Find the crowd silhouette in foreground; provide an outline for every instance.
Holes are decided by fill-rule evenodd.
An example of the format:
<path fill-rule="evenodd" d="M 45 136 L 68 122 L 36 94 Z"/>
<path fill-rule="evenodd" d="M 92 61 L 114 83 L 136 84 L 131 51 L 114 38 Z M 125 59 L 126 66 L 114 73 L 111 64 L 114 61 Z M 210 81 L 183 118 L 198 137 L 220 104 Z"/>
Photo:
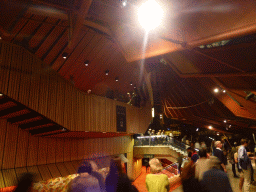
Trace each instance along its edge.
<path fill-rule="evenodd" d="M 223 149 L 223 145 L 221 141 L 216 141 L 214 147 L 212 146 L 211 152 L 204 147 L 203 148 L 197 144 L 196 146 L 200 148 L 199 151 L 190 147 L 187 149 L 189 157 L 183 158 L 180 154 L 178 159 L 180 175 L 170 178 L 161 172 L 163 169 L 161 162 L 156 158 L 151 159 L 148 163 L 150 167 L 150 172 L 146 177 L 145 183 L 146 187 L 149 192 L 167 192 L 178 183 L 182 184 L 184 192 L 233 192 L 227 173 L 226 165 L 227 163 Z M 111 160 L 108 174 L 104 177 L 98 170 L 97 164 L 93 161 L 84 161 L 78 170 L 78 176 L 69 183 L 68 190 L 70 192 L 138 192 L 138 190 L 133 184 L 124 171 L 124 167 L 120 157 L 116 157 Z M 232 165 L 232 170 L 234 178 L 239 178 L 239 191 L 250 192 L 250 185 L 253 184 L 253 170 L 247 147 L 248 147 L 248 141 L 242 138 L 240 147 L 235 142 L 228 154 L 229 161 Z M 29 173 L 27 173 L 20 178 L 17 186 L 14 192 L 20 192 L 33 191 L 32 187 L 34 175 Z M 240 176 L 237 175 L 236 168 Z"/>

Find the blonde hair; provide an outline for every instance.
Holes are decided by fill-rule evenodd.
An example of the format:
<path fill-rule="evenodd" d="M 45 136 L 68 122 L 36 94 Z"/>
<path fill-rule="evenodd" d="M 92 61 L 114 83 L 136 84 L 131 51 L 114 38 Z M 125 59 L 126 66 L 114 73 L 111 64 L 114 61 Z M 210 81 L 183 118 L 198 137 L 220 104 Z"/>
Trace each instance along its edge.
<path fill-rule="evenodd" d="M 161 172 L 163 168 L 161 162 L 156 158 L 154 158 L 149 161 L 150 169 L 152 173 L 157 173 Z"/>

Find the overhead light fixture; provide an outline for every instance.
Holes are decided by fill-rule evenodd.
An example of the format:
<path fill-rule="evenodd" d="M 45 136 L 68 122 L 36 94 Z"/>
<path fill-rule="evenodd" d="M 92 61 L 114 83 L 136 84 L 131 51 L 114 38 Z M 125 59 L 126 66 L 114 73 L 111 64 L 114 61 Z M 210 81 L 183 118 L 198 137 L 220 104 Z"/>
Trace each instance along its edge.
<path fill-rule="evenodd" d="M 147 31 L 149 31 L 159 26 L 161 23 L 163 16 L 163 10 L 159 4 L 157 4 L 157 2 L 153 0 L 148 0 L 147 2 L 143 3 L 139 9 L 138 10 L 138 16 L 139 22 L 143 28 Z"/>
<path fill-rule="evenodd" d="M 108 69 L 105 71 L 105 75 L 109 75 L 109 71 Z"/>
<path fill-rule="evenodd" d="M 123 0 L 122 5 L 124 8 L 127 4 L 127 0 Z"/>
<path fill-rule="evenodd" d="M 226 90 L 224 89 L 221 91 L 224 93 L 226 93 Z"/>
<path fill-rule="evenodd" d="M 0 97 L 4 96 L 2 95 L 4 94 L 0 93 Z"/>
<path fill-rule="evenodd" d="M 117 77 L 116 76 L 115 81 L 119 81 L 119 78 Z"/>
<path fill-rule="evenodd" d="M 218 93 L 219 91 L 218 87 L 217 89 L 216 87 L 214 90 L 215 93 Z"/>
<path fill-rule="evenodd" d="M 62 55 L 63 59 L 67 59 L 68 55 L 68 53 L 67 52 L 63 52 Z"/>
<path fill-rule="evenodd" d="M 219 136 L 219 132 L 217 132 L 218 137 Z"/>
<path fill-rule="evenodd" d="M 133 85 L 131 81 L 130 84 L 131 85 Z"/>
<path fill-rule="evenodd" d="M 212 129 L 214 127 L 210 126 L 209 125 L 209 129 Z"/>
<path fill-rule="evenodd" d="M 222 122 L 227 123 L 227 120 L 225 120 Z"/>
<path fill-rule="evenodd" d="M 197 128 L 196 131 L 199 131 L 199 128 Z"/>
<path fill-rule="evenodd" d="M 84 62 L 85 66 L 88 66 L 89 64 L 89 60 L 87 60 Z"/>

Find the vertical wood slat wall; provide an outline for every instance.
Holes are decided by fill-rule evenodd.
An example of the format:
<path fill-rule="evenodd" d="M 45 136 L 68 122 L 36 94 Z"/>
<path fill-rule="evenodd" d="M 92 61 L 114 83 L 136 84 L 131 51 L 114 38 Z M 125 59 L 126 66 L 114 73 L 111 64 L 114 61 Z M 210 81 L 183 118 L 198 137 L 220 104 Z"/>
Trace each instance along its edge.
<path fill-rule="evenodd" d="M 93 95 L 89 95 L 78 90 L 70 83 L 64 79 L 56 72 L 51 69 L 35 56 L 33 55 L 23 48 L 18 46 L 3 42 L 2 41 L 0 48 L 0 91 L 30 108 L 38 112 L 62 126 L 70 130 L 77 131 L 115 132 L 116 132 L 116 105 L 120 105 L 126 107 L 127 117 L 127 133 L 144 133 L 149 125 L 151 118 L 151 107 L 147 106 L 140 109 L 117 101 Z"/>
<path fill-rule="evenodd" d="M 19 129 L 17 125 L 10 124 L 6 119 L 0 119 L 0 170 L 16 168 L 21 167 L 25 167 L 71 161 L 91 158 L 96 157 L 100 157 L 118 154 L 131 152 L 132 148 L 129 146 L 132 141 L 130 136 L 118 137 L 106 138 L 84 139 L 56 138 L 48 138 L 31 136 L 28 132 L 23 130 Z"/>

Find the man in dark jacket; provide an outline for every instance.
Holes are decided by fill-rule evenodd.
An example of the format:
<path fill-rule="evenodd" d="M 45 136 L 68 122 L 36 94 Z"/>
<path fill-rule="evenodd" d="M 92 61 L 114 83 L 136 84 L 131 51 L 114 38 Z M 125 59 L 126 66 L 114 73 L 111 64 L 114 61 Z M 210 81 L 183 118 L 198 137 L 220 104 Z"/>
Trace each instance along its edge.
<path fill-rule="evenodd" d="M 222 150 L 222 145 L 221 141 L 216 141 L 215 144 L 216 148 L 214 154 L 214 156 L 218 157 L 219 161 L 220 159 L 221 165 L 220 169 L 226 173 L 227 172 L 225 164 L 225 158 L 224 154 Z"/>

